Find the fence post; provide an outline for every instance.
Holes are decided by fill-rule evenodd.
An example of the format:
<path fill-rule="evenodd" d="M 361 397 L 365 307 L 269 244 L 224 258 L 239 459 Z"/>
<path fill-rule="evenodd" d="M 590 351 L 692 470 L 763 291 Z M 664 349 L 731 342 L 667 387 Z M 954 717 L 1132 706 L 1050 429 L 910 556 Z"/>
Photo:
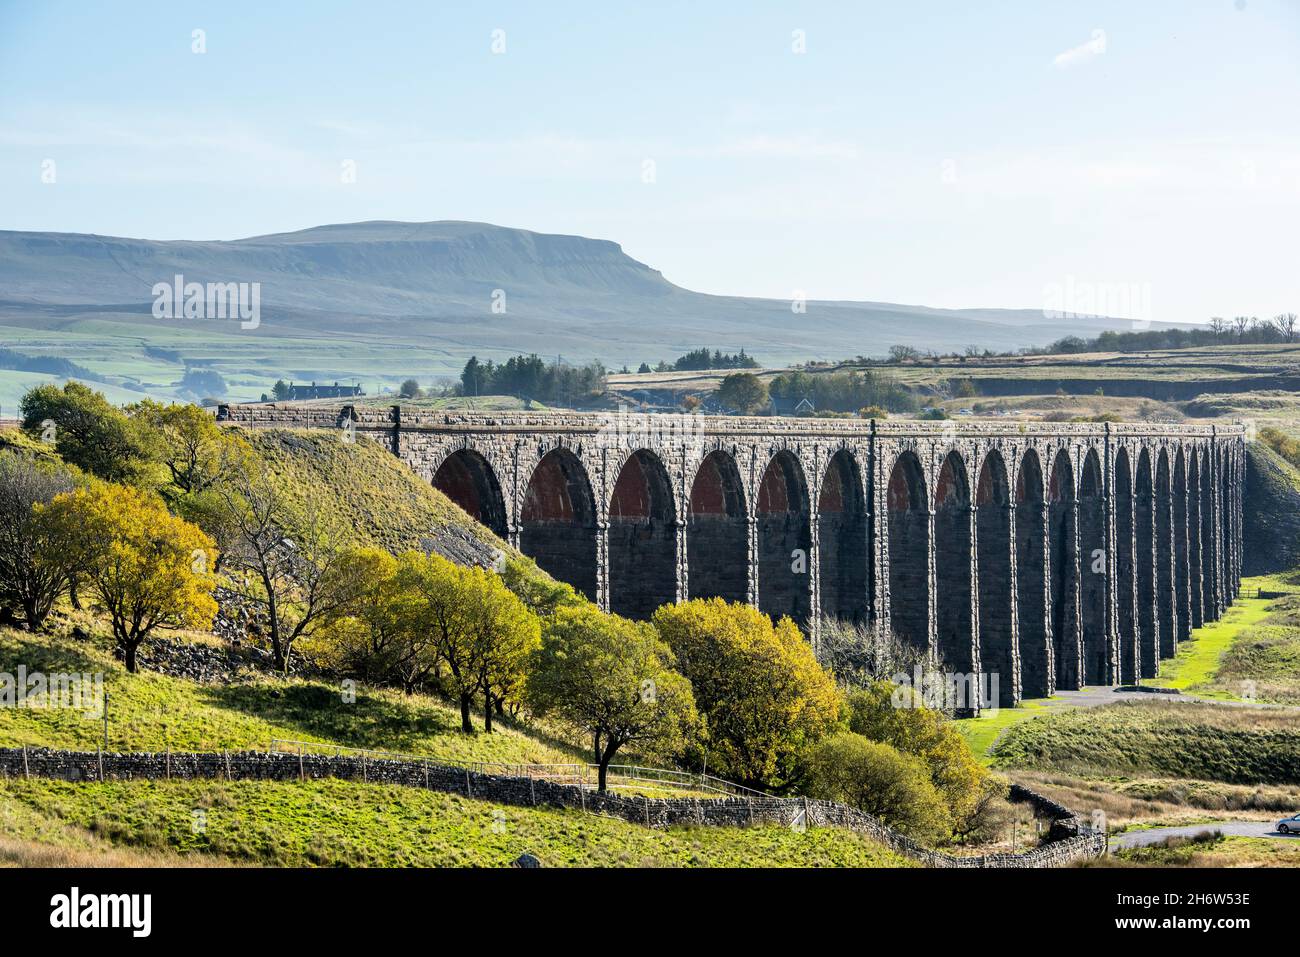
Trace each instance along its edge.
<path fill-rule="evenodd" d="M 465 769 L 466 790 L 467 796 L 471 797 L 473 796 L 472 789 L 472 785 L 469 768 Z"/>
<path fill-rule="evenodd" d="M 24 775 L 26 779 L 30 779 L 30 773 L 28 759 L 28 749 L 25 744 L 23 747 L 23 753 Z"/>
<path fill-rule="evenodd" d="M 170 744 L 166 749 L 166 779 L 170 781 L 171 775 Z"/>
<path fill-rule="evenodd" d="M 650 817 L 649 800 L 647 795 L 643 795 L 645 818 L 645 825 L 650 828 Z"/>
<path fill-rule="evenodd" d="M 305 781 L 305 774 L 304 763 L 303 748 L 300 743 L 299 752 L 299 760 L 300 782 Z"/>
<path fill-rule="evenodd" d="M 747 795 L 746 799 L 748 811 L 749 823 L 752 828 L 754 821 L 753 802 L 752 797 Z"/>
<path fill-rule="evenodd" d="M 423 763 L 423 767 L 424 781 L 426 789 L 429 789 L 429 763 L 427 759 Z"/>
<path fill-rule="evenodd" d="M 361 755 L 363 775 L 363 782 L 368 782 L 368 764 L 365 751 L 362 751 Z"/>
<path fill-rule="evenodd" d="M 531 773 L 529 774 L 530 788 L 530 792 L 532 804 L 535 807 L 537 803 L 535 789 L 535 779 Z"/>
<path fill-rule="evenodd" d="M 104 779 L 103 754 L 102 748 L 97 746 L 97 751 L 98 763 L 100 782 L 103 783 Z"/>

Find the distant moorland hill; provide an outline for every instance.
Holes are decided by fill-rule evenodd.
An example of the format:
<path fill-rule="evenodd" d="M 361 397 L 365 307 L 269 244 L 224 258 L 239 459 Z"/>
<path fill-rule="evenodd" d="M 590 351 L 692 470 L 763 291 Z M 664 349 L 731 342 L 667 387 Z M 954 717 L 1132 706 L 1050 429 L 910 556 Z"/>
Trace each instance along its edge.
<path fill-rule="evenodd" d="M 0 343 L 23 355 L 66 359 L 92 372 L 117 400 L 129 400 L 137 392 L 173 397 L 187 368 L 211 368 L 225 377 L 229 398 L 256 399 L 275 379 L 360 381 L 369 393 L 413 376 L 423 381 L 457 373 L 470 353 L 490 358 L 532 352 L 582 363 L 597 358 L 612 368 L 671 358 L 697 348 L 745 349 L 767 366 L 860 354 L 881 355 L 892 343 L 945 351 L 973 345 L 996 350 L 1045 345 L 1065 335 L 1095 335 L 1106 328 L 1128 328 L 1126 319 L 1047 319 L 1037 310 L 941 309 L 876 302 L 808 302 L 806 312 L 794 314 L 788 301 L 700 294 L 675 285 L 656 270 L 630 257 L 614 242 L 465 222 L 364 222 L 228 241 L 157 241 L 82 234 L 0 231 Z M 249 330 L 232 320 L 154 318 L 152 288 L 177 276 L 198 283 L 260 283 L 260 323 Z M 24 388 L 56 374 L 11 364 L 0 369 L 0 405 L 11 405 Z"/>

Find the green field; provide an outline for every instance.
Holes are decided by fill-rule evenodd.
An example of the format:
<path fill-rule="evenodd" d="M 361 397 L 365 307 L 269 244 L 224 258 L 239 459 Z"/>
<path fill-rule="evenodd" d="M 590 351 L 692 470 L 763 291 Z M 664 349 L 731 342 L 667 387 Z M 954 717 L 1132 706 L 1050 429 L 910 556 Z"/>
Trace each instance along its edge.
<path fill-rule="evenodd" d="M 77 852 L 141 851 L 161 856 L 154 863 L 194 862 L 272 866 L 420 867 L 505 866 L 525 851 L 540 857 L 544 866 L 735 867 L 895 867 L 915 865 L 876 843 L 843 830 L 814 828 L 801 832 L 785 827 L 652 829 L 584 812 L 503 806 L 455 795 L 396 786 L 326 780 L 306 782 L 117 782 L 76 784 L 32 779 L 0 782 L 0 857 L 26 863 L 41 856 L 41 847 Z"/>

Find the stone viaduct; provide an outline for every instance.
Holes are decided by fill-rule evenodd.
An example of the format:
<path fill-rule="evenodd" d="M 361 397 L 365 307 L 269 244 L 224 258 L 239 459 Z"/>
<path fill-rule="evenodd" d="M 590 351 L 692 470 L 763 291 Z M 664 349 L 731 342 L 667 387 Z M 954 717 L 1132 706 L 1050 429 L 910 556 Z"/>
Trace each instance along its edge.
<path fill-rule="evenodd" d="M 318 409 L 253 405 L 220 407 L 218 419 L 251 426 L 331 426 L 381 442 L 479 521 L 609 611 L 643 619 L 662 603 L 712 596 L 749 603 L 774 616 L 788 614 L 816 638 L 821 615 L 853 620 L 936 652 L 954 673 L 997 673 L 1001 706 L 1089 684 L 1114 685 L 1151 677 L 1194 627 L 1219 618 L 1239 588 L 1245 451 L 1244 427 L 1133 424 L 975 423 L 560 413 L 438 413 L 401 407 Z"/>

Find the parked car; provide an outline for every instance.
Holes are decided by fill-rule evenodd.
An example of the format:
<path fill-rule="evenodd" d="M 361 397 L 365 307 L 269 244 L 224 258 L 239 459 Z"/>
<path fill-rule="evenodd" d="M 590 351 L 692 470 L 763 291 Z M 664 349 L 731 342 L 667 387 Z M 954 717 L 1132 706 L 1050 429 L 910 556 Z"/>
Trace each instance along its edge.
<path fill-rule="evenodd" d="M 1295 833 L 1300 834 L 1300 814 L 1296 814 L 1295 816 L 1284 818 L 1277 822 L 1276 827 L 1277 831 L 1284 834 Z"/>

